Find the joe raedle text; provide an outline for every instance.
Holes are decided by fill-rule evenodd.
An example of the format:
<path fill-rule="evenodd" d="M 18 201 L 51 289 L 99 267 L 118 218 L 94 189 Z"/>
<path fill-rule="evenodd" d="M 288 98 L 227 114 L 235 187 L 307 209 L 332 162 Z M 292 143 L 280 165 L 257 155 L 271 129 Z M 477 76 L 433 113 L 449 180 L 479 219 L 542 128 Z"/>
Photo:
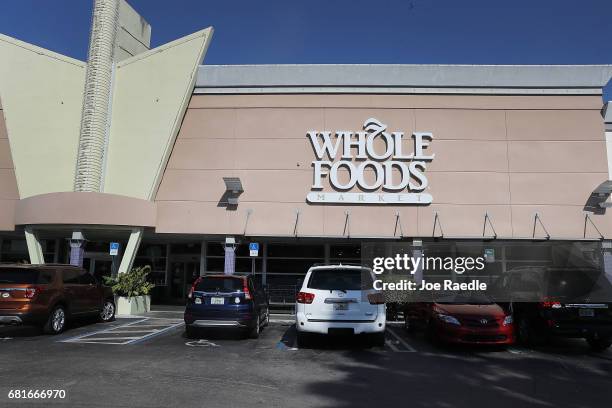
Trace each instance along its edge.
<path fill-rule="evenodd" d="M 403 279 L 398 282 L 385 282 L 379 279 L 378 279 L 373 282 L 373 287 L 375 290 L 390 291 L 472 291 L 487 291 L 487 284 L 476 279 L 469 282 L 455 282 L 449 279 L 447 279 L 441 282 L 428 282 L 424 280 L 420 282 L 411 281 Z"/>
<path fill-rule="evenodd" d="M 413 276 L 419 271 L 426 271 L 430 270 L 443 271 L 461 275 L 466 272 L 481 271 L 485 268 L 485 257 L 426 257 L 412 257 L 405 254 L 396 254 L 395 256 L 374 258 L 372 271 L 379 276 L 385 272 L 395 271 L 401 273 L 407 273 Z M 446 279 L 440 282 L 431 282 L 421 278 L 415 280 L 403 279 L 391 282 L 386 282 L 381 279 L 374 280 L 373 285 L 374 290 L 391 291 L 487 291 L 487 284 L 477 279 L 467 282 L 457 282 L 452 279 Z"/>

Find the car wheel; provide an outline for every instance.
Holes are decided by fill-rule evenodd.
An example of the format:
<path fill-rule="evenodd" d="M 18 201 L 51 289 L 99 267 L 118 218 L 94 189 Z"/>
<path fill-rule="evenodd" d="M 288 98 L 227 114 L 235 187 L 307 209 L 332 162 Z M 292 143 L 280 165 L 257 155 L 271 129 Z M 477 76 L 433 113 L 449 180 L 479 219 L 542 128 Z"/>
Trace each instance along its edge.
<path fill-rule="evenodd" d="M 260 334 L 261 324 L 260 316 L 258 314 L 257 316 L 255 326 L 250 330 L 249 335 L 248 337 L 252 339 L 256 339 L 258 338 Z"/>
<path fill-rule="evenodd" d="M 268 307 L 266 310 L 266 315 L 265 319 L 263 323 L 263 327 L 267 327 L 269 325 L 270 321 L 270 312 Z"/>
<path fill-rule="evenodd" d="M 50 334 L 58 334 L 62 332 L 65 328 L 66 322 L 66 312 L 64 307 L 60 305 L 55 307 L 50 314 L 48 319 L 43 329 L 45 333 Z"/>
<path fill-rule="evenodd" d="M 384 347 L 385 343 L 385 332 L 380 332 L 382 333 L 376 333 L 372 334 L 371 342 L 372 346 L 377 347 Z"/>
<path fill-rule="evenodd" d="M 404 319 L 404 330 L 408 333 L 413 333 L 415 330 L 415 325 L 414 320 L 409 318 L 406 316 Z"/>
<path fill-rule="evenodd" d="M 104 303 L 102 310 L 100 314 L 100 320 L 103 322 L 109 322 L 114 320 L 115 316 L 115 310 L 116 310 L 114 302 L 111 300 L 106 300 Z"/>
<path fill-rule="evenodd" d="M 587 338 L 586 340 L 588 344 L 593 351 L 603 351 L 609 348 L 612 344 L 612 338 L 609 337 L 605 338 L 594 338 L 590 337 L 592 338 Z"/>
<path fill-rule="evenodd" d="M 517 337 L 519 342 L 526 345 L 530 344 L 531 338 L 531 330 L 529 326 L 529 324 L 527 320 L 523 318 L 520 318 L 517 323 Z"/>

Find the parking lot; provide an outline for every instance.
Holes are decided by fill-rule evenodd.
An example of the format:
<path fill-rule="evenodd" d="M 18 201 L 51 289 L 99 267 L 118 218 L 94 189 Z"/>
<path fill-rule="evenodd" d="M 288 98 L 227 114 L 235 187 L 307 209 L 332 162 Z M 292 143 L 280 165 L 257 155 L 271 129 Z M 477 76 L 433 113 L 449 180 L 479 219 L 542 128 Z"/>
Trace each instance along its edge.
<path fill-rule="evenodd" d="M 304 407 L 403 406 L 426 407 L 499 406 L 609 407 L 611 396 L 612 352 L 592 353 L 581 340 L 558 340 L 542 349 L 530 349 L 516 346 L 507 349 L 439 346 L 430 345 L 421 334 L 407 335 L 399 324 L 389 323 L 387 330 L 385 347 L 369 347 L 368 342 L 358 338 L 319 339 L 309 349 L 298 349 L 295 339 L 295 329 L 289 319 L 276 316 L 258 339 L 242 339 L 232 333 L 205 331 L 197 338 L 186 338 L 180 318 L 172 313 L 159 313 L 139 318 L 119 319 L 109 324 L 80 322 L 59 336 L 44 336 L 29 328 L 0 328 L 0 406 L 63 405 L 97 407 L 222 407 L 243 406 Z M 7 399 L 8 392 L 15 389 L 27 390 L 54 389 L 66 390 L 66 399 L 38 400 Z"/>

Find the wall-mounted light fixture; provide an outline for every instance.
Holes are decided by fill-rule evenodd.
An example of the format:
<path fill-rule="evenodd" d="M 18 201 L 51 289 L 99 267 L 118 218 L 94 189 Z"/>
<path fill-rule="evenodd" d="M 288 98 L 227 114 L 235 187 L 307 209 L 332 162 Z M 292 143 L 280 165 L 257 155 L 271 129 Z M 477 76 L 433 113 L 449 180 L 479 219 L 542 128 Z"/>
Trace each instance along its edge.
<path fill-rule="evenodd" d="M 244 191 L 240 178 L 236 177 L 222 177 L 226 187 L 226 190 L 224 194 L 226 201 L 229 206 L 238 206 L 238 198 L 240 194 Z"/>

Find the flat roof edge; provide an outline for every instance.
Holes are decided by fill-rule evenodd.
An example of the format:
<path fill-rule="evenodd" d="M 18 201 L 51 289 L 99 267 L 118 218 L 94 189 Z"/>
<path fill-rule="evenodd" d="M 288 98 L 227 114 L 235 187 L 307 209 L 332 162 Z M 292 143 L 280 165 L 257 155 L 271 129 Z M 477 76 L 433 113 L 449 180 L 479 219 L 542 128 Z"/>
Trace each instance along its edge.
<path fill-rule="evenodd" d="M 545 89 L 602 88 L 612 79 L 612 65 L 392 65 L 375 65 L 332 64 L 328 65 L 200 65 L 195 88 L 224 88 L 335 87 L 371 87 L 442 88 L 522 88 Z"/>

